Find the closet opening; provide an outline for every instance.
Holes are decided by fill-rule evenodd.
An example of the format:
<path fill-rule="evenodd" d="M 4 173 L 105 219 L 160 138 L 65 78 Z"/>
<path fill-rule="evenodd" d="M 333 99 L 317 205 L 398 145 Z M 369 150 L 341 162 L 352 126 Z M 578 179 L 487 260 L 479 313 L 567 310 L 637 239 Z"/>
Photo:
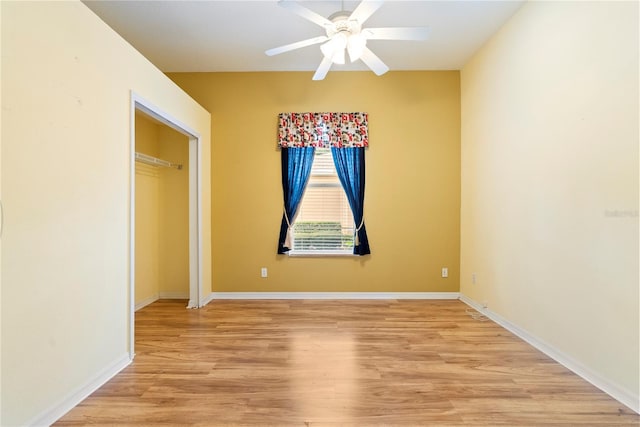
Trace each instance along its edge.
<path fill-rule="evenodd" d="M 130 283 L 130 358 L 134 358 L 135 311 L 159 299 L 187 299 L 186 308 L 198 308 L 202 306 L 201 249 L 199 237 L 201 233 L 199 164 L 200 160 L 200 142 L 199 135 L 136 95 L 132 93 L 131 124 L 131 142 Z"/>

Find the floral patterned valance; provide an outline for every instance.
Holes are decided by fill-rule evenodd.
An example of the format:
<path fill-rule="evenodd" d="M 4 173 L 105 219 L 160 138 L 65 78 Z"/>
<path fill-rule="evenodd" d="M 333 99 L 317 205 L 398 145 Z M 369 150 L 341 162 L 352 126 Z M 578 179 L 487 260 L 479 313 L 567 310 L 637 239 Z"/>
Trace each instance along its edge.
<path fill-rule="evenodd" d="M 283 147 L 368 147 L 368 114 L 363 112 L 340 112 L 318 113 L 305 112 L 307 113 L 279 113 L 279 139 L 278 146 Z"/>

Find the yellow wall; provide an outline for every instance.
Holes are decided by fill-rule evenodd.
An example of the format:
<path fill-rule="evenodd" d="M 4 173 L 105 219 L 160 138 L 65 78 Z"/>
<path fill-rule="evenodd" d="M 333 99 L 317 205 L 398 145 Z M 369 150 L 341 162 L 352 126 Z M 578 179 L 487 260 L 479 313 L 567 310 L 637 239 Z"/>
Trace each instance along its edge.
<path fill-rule="evenodd" d="M 189 298 L 189 191 L 188 138 L 167 126 L 154 121 L 141 113 L 136 113 L 136 151 L 183 165 L 182 169 L 156 167 L 136 161 L 136 236 L 135 301 L 136 305 L 147 303 L 159 298 Z"/>
<path fill-rule="evenodd" d="M 176 73 L 169 76 L 212 114 L 212 177 L 214 198 L 212 209 L 214 291 L 358 291 L 381 292 L 424 291 L 459 291 L 460 112 L 459 71 L 438 72 L 391 72 L 379 78 L 370 72 L 333 72 L 322 82 L 311 81 L 312 73 Z M 365 219 L 373 254 L 362 258 L 293 258 L 275 255 L 282 211 L 282 198 L 279 151 L 276 147 L 278 113 L 287 111 L 364 111 L 369 113 L 370 147 L 366 156 L 366 175 Z M 441 267 L 449 267 L 450 277 L 446 279 L 440 277 Z M 260 267 L 269 267 L 269 278 L 260 278 Z"/>
<path fill-rule="evenodd" d="M 158 232 L 160 240 L 159 245 L 159 297 L 164 298 L 183 298 L 189 296 L 189 146 L 189 142 L 187 137 L 166 126 L 161 126 L 159 133 L 159 157 L 184 166 L 180 169 L 170 168 L 163 168 L 159 171 L 161 176 L 160 183 L 159 228 Z"/>
<path fill-rule="evenodd" d="M 129 269 L 131 110 L 131 90 L 202 135 L 204 157 L 202 166 L 204 235 L 202 240 L 205 259 L 210 259 L 210 115 L 160 72 L 80 2 L 1 2 L 2 62 L 1 192 L 4 211 L 1 269 L 2 292 L 1 323 L 1 426 L 48 424 L 87 392 L 129 361 L 130 302 Z M 210 291 L 210 263 L 204 263 L 204 289 Z"/>
<path fill-rule="evenodd" d="M 135 184 L 135 302 L 136 306 L 159 298 L 160 262 L 159 250 L 160 246 L 159 239 L 160 223 L 159 219 L 160 203 L 160 169 L 156 167 L 142 163 L 136 161 Z M 159 126 L 141 113 L 136 113 L 135 122 L 135 141 L 136 151 L 158 157 L 158 138 Z"/>
<path fill-rule="evenodd" d="M 488 302 L 488 308 L 561 353 L 600 383 L 638 410 L 639 385 L 638 198 L 638 2 L 529 2 L 466 64 L 461 73 L 462 109 L 461 292 L 477 302 Z M 474 271 L 477 275 L 477 284 L 471 283 Z"/>

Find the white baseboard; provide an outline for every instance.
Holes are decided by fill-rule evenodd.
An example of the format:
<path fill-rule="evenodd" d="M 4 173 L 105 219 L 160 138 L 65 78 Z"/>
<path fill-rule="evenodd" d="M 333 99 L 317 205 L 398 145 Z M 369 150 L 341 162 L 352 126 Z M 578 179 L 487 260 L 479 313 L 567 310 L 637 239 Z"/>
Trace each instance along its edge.
<path fill-rule="evenodd" d="M 137 311 L 154 302 L 158 300 L 160 296 L 156 294 L 137 303 L 136 304 L 133 311 Z"/>
<path fill-rule="evenodd" d="M 78 388 L 62 399 L 56 404 L 26 424 L 30 426 L 49 426 L 58 420 L 108 381 L 130 364 L 131 360 L 128 353 L 126 353 L 90 380 L 84 385 Z"/>
<path fill-rule="evenodd" d="M 637 413 L 640 413 L 640 396 L 633 393 L 604 378 L 587 367 L 566 354 L 507 320 L 496 313 L 484 307 L 479 303 L 472 299 L 460 293 L 459 299 L 487 317 L 559 363 Z"/>
<path fill-rule="evenodd" d="M 204 306 L 212 300 L 221 299 L 332 299 L 336 300 L 357 299 L 373 299 L 377 300 L 386 299 L 459 299 L 459 292 L 212 292 L 205 300 Z"/>
<path fill-rule="evenodd" d="M 161 292 L 158 294 L 154 295 L 139 302 L 135 304 L 134 310 L 137 311 L 156 301 L 160 299 L 189 299 L 189 294 L 182 292 Z"/>
<path fill-rule="evenodd" d="M 200 301 L 200 303 L 199 307 L 203 307 L 210 303 L 211 301 L 215 299 L 215 293 L 212 292 Z"/>

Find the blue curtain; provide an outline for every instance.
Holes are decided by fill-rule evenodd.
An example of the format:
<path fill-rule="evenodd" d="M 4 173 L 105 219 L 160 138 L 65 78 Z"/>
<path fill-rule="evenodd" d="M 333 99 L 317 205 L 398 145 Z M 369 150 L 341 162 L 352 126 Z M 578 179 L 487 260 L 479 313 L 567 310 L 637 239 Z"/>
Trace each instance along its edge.
<path fill-rule="evenodd" d="M 364 198 L 365 190 L 365 147 L 356 147 L 340 148 L 332 147 L 331 150 L 337 173 L 350 205 L 353 215 L 356 228 L 355 234 L 354 251 L 354 255 L 365 255 L 370 254 L 370 249 L 363 217 Z"/>
<path fill-rule="evenodd" d="M 308 181 L 314 157 L 315 147 L 292 147 L 286 148 L 282 147 L 281 152 L 282 182 L 284 201 L 284 211 L 281 223 L 278 245 L 278 254 L 283 254 L 292 249 L 291 240 L 290 227 L 294 219 L 301 199 Z"/>

